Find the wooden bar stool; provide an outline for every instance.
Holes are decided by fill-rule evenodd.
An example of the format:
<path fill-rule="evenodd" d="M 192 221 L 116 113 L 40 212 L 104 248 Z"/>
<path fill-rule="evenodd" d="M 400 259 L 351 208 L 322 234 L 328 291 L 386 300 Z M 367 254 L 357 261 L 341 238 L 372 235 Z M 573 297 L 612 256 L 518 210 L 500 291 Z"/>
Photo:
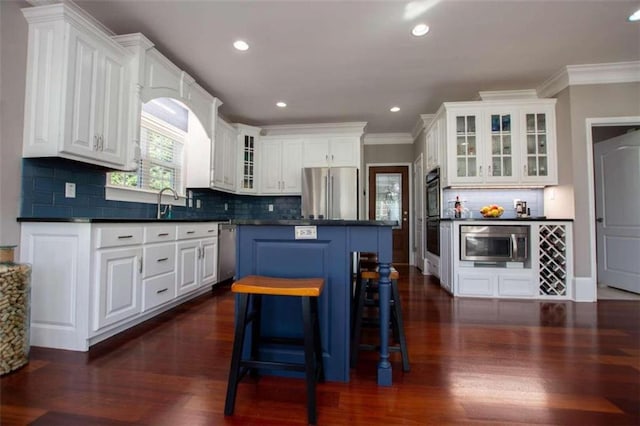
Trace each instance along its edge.
<path fill-rule="evenodd" d="M 378 286 L 379 275 L 377 267 L 371 268 L 364 264 L 358 275 L 354 297 L 352 321 L 350 365 L 353 369 L 357 362 L 359 350 L 377 350 L 377 345 L 361 344 L 361 332 L 363 326 L 369 326 L 380 327 L 379 318 L 364 317 L 364 307 L 377 308 L 379 303 L 376 297 Z M 390 273 L 391 287 L 391 329 L 397 345 L 389 346 L 389 351 L 401 352 L 403 371 L 408 372 L 410 368 L 399 293 L 398 284 L 399 272 L 392 266 Z"/>
<path fill-rule="evenodd" d="M 261 368 L 304 372 L 306 376 L 308 424 L 316 424 L 316 381 L 323 382 L 324 376 L 318 310 L 318 298 L 323 290 L 324 282 L 322 278 L 295 279 L 291 278 L 277 278 L 251 275 L 236 281 L 232 286 L 232 292 L 238 293 L 238 318 L 236 323 L 233 348 L 225 406 L 225 415 L 233 415 L 238 383 L 247 372 L 255 373 Z M 260 336 L 260 319 L 262 300 L 262 295 L 301 297 L 302 305 L 303 339 L 264 337 Z M 297 363 L 266 361 L 259 360 L 260 342 L 273 344 L 300 345 L 304 348 L 305 363 Z M 245 328 L 251 323 L 252 329 L 249 359 L 242 359 Z M 250 295 L 252 308 L 249 313 Z"/>

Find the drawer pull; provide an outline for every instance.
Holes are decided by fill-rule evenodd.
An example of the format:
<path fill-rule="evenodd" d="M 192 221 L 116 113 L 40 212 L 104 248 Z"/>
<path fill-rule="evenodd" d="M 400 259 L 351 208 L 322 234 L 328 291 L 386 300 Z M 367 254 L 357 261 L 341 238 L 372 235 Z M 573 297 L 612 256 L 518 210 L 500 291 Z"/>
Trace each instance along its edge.
<path fill-rule="evenodd" d="M 119 239 L 126 239 L 133 238 L 133 235 L 122 235 L 117 237 Z"/>
<path fill-rule="evenodd" d="M 211 233 L 216 231 L 214 229 L 210 229 L 206 232 Z"/>
<path fill-rule="evenodd" d="M 168 260 L 168 257 L 163 257 L 165 258 L 161 258 L 157 259 L 157 262 L 163 262 Z"/>
<path fill-rule="evenodd" d="M 186 234 L 193 234 L 196 232 L 194 231 L 187 231 Z"/>
<path fill-rule="evenodd" d="M 169 233 L 160 233 L 156 235 L 158 235 L 158 237 L 164 237 L 169 235 Z"/>
<path fill-rule="evenodd" d="M 156 294 L 160 294 L 165 292 L 168 291 L 168 288 L 163 288 L 165 289 L 158 290 L 157 289 Z"/>

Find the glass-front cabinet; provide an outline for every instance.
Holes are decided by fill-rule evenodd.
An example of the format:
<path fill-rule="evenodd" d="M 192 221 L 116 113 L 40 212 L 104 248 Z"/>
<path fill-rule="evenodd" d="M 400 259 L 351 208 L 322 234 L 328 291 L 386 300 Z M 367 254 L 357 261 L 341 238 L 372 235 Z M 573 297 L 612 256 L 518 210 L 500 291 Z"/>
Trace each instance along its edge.
<path fill-rule="evenodd" d="M 446 154 L 447 171 L 444 185 L 449 186 L 491 186 L 544 185 L 556 183 L 555 130 L 555 99 L 536 99 L 517 102 L 488 102 L 484 101 L 445 103 L 444 109 L 447 119 Z"/>
<path fill-rule="evenodd" d="M 258 173 L 257 169 L 258 155 L 258 148 L 260 128 L 237 123 L 235 125 L 238 131 L 238 160 L 237 191 L 243 193 L 258 193 Z"/>

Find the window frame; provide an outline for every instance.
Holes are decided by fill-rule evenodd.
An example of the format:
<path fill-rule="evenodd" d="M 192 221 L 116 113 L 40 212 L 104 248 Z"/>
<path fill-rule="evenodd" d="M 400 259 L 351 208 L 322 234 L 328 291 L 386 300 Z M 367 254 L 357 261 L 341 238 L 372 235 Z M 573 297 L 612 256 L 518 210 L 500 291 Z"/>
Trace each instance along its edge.
<path fill-rule="evenodd" d="M 186 206 L 186 146 L 188 143 L 188 133 L 169 124 L 164 121 L 159 119 L 152 115 L 142 111 L 141 113 L 140 128 L 144 127 L 150 130 L 167 136 L 179 142 L 182 146 L 179 178 L 180 184 L 180 188 L 174 188 L 178 194 L 178 200 L 175 200 L 171 194 L 163 194 L 162 202 L 178 206 Z M 113 201 L 137 202 L 142 203 L 157 204 L 157 199 L 158 191 L 142 188 L 127 187 L 110 184 L 110 173 L 107 172 L 105 186 L 105 199 Z M 122 171 L 126 174 L 131 172 Z"/>

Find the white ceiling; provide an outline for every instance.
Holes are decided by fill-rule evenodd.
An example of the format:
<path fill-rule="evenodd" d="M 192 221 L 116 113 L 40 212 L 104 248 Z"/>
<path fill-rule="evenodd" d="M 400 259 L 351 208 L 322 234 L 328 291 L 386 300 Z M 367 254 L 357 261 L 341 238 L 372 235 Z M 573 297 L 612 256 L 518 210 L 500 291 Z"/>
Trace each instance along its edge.
<path fill-rule="evenodd" d="M 121 0 L 75 0 L 79 5 L 117 34 L 140 32 L 149 38 L 163 54 L 194 77 L 202 86 L 224 102 L 219 112 L 232 121 L 253 125 L 367 121 L 367 133 L 410 132 L 421 114 L 434 113 L 443 101 L 473 100 L 479 91 L 535 88 L 566 65 L 591 64 L 640 60 L 640 23 L 627 22 L 626 18 L 640 6 L 640 1 L 597 0 L 499 1 L 480 0 L 366 1 L 305 1 Z M 417 22 L 426 22 L 432 29 L 424 38 L 414 38 L 409 31 Z M 245 52 L 236 51 L 231 44 L 236 39 L 246 40 L 252 48 Z M 274 105 L 280 99 L 290 106 L 282 110 Z M 388 111 L 395 104 L 402 109 L 397 114 Z"/>

